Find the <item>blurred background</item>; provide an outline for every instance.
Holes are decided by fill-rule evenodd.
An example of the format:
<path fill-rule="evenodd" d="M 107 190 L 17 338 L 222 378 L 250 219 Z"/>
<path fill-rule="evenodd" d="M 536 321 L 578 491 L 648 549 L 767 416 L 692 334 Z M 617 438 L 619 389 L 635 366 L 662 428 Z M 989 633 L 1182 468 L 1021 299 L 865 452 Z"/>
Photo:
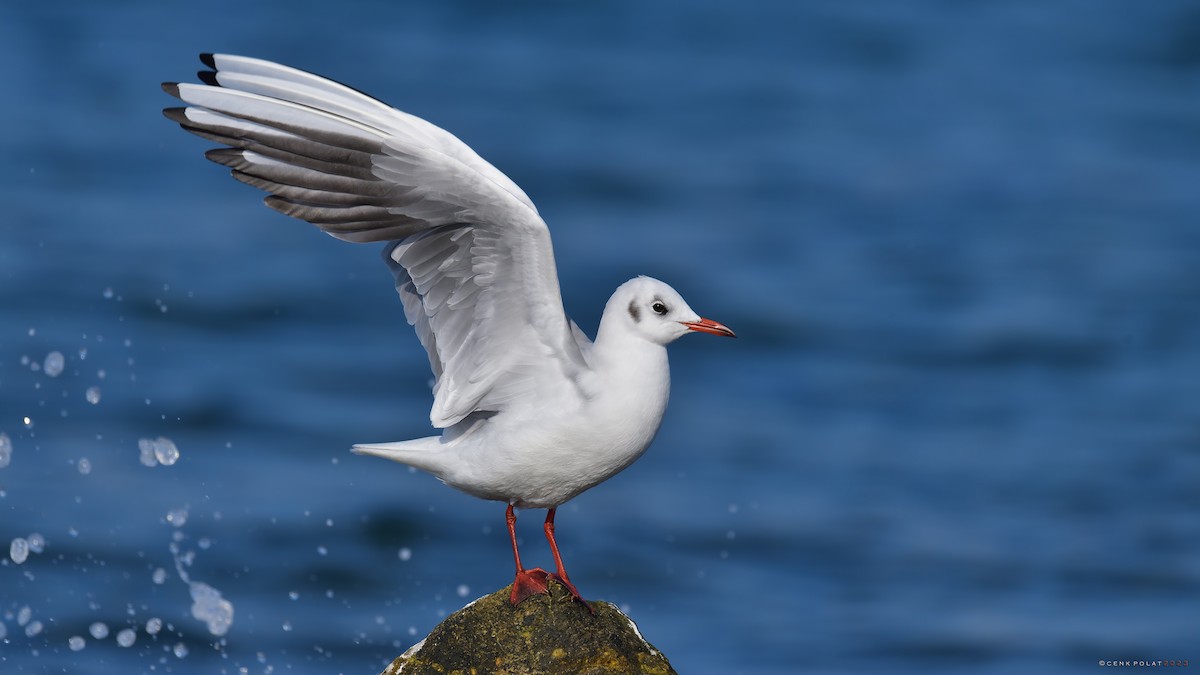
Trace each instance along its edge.
<path fill-rule="evenodd" d="M 673 402 L 655 446 L 632 468 L 560 509 L 557 528 L 569 571 L 586 597 L 617 603 L 682 673 L 1091 672 L 1104 660 L 1200 660 L 1200 10 L 1193 2 L 676 2 L 126 2 L 6 3 L 0 11 L 0 505 L 0 671 L 7 673 L 375 673 L 463 604 L 512 581 L 501 505 L 464 496 L 402 466 L 349 454 L 350 444 L 428 435 L 429 369 L 374 247 L 344 244 L 262 207 L 259 195 L 201 157 L 207 145 L 161 117 L 160 81 L 195 80 L 199 51 L 263 56 L 337 79 L 451 130 L 511 177 L 531 195 L 553 231 L 567 311 L 591 334 L 610 290 L 639 272 L 669 281 L 701 312 L 736 329 L 738 342 L 692 337 L 673 346 Z M 527 563 L 550 566 L 537 511 L 519 522 Z"/>

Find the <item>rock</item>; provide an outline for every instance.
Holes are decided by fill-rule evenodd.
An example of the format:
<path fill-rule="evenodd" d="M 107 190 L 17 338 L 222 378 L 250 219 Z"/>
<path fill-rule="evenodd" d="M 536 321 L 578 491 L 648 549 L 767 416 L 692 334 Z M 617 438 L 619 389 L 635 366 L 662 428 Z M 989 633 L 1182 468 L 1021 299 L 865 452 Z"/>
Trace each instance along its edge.
<path fill-rule="evenodd" d="M 510 586 L 480 598 L 446 618 L 422 641 L 397 658 L 383 671 L 382 675 L 468 675 L 477 674 L 530 675 L 555 674 L 590 675 L 637 673 L 649 675 L 675 675 L 666 657 L 644 640 L 631 620 L 610 603 L 592 601 L 593 615 L 556 582 L 550 581 L 550 595 L 535 595 L 513 608 L 509 601 Z"/>

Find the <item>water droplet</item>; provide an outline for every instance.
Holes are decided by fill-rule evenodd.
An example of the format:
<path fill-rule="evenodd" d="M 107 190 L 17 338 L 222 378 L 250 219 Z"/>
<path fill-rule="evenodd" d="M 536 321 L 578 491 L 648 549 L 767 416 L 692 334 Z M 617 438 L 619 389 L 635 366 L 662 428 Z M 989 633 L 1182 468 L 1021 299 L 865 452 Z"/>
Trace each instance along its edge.
<path fill-rule="evenodd" d="M 155 635 L 159 633 L 162 627 L 163 623 L 161 619 L 156 617 L 148 619 L 145 625 L 145 632 L 149 635 Z"/>
<path fill-rule="evenodd" d="M 318 546 L 317 551 L 319 555 L 323 556 L 327 555 L 328 551 L 326 547 L 322 545 L 323 546 Z"/>
<path fill-rule="evenodd" d="M 104 299 L 111 299 L 114 295 L 114 290 L 110 287 L 106 287 L 103 292 Z"/>
<path fill-rule="evenodd" d="M 233 622 L 234 608 L 231 602 L 223 598 L 218 590 L 201 582 L 190 582 L 190 592 L 194 602 L 191 609 L 193 617 L 205 622 L 211 634 L 219 637 L 227 633 Z"/>
<path fill-rule="evenodd" d="M 32 553 L 41 554 L 46 546 L 46 539 L 39 533 L 35 532 L 28 535 L 26 539 L 28 543 L 29 549 Z"/>
<path fill-rule="evenodd" d="M 118 633 L 116 637 L 117 644 L 123 647 L 130 647 L 136 642 L 136 633 L 134 629 L 130 628 L 125 628 Z"/>
<path fill-rule="evenodd" d="M 76 635 L 69 638 L 68 645 L 71 651 L 76 652 L 81 651 L 86 645 L 85 639 L 81 636 Z"/>
<path fill-rule="evenodd" d="M 180 642 L 174 646 L 173 651 L 174 655 L 178 658 L 182 659 L 188 655 L 188 648 L 184 643 Z"/>
<path fill-rule="evenodd" d="M 28 416 L 23 416 L 23 422 L 24 426 L 28 429 L 33 428 L 34 424 L 33 420 Z"/>
<path fill-rule="evenodd" d="M 17 616 L 17 621 L 19 626 L 26 626 L 32 617 L 32 612 L 30 607 L 26 605 L 21 607 L 18 611 Z"/>
<path fill-rule="evenodd" d="M 165 569 L 160 567 L 155 569 L 152 575 L 152 580 L 154 584 L 160 585 L 165 583 L 167 577 L 167 573 Z"/>
<path fill-rule="evenodd" d="M 151 467 L 157 466 L 158 462 L 155 453 L 155 442 L 151 439 L 142 438 L 138 440 L 139 454 L 140 452 L 139 460 L 144 466 Z"/>
<path fill-rule="evenodd" d="M 77 468 L 80 474 L 85 475 L 89 475 L 92 469 L 91 461 L 86 458 L 80 458 L 77 463 Z"/>
<path fill-rule="evenodd" d="M 29 547 L 28 542 L 25 538 L 17 537 L 11 541 L 9 554 L 14 563 L 19 564 L 23 564 L 29 556 Z"/>
<path fill-rule="evenodd" d="M 181 527 L 186 523 L 188 516 L 188 512 L 186 508 L 180 508 L 169 511 L 166 517 L 168 523 L 176 527 Z"/>
<path fill-rule="evenodd" d="M 65 361 L 63 354 L 58 351 L 51 351 L 45 358 L 43 364 L 43 370 L 48 377 L 56 377 L 60 375 L 64 369 Z"/>
<path fill-rule="evenodd" d="M 292 631 L 292 626 L 290 622 L 291 621 L 285 621 L 281 626 L 283 631 L 288 632 Z"/>
<path fill-rule="evenodd" d="M 180 454 L 173 441 L 164 437 L 159 437 L 154 442 L 154 453 L 155 457 L 159 463 L 165 466 L 173 465 L 179 458 Z"/>
<path fill-rule="evenodd" d="M 109 629 L 105 623 L 101 622 L 95 622 L 89 625 L 89 634 L 95 639 L 100 640 L 106 638 L 109 634 Z"/>
<path fill-rule="evenodd" d="M 288 593 L 288 595 L 289 599 L 295 601 L 299 599 L 300 595 L 298 592 L 293 590 Z"/>
<path fill-rule="evenodd" d="M 4 468 L 10 464 L 12 455 L 13 447 L 10 439 L 5 433 L 0 433 L 0 468 Z"/>
<path fill-rule="evenodd" d="M 469 587 L 465 584 L 461 584 L 456 587 L 456 592 L 459 597 L 466 597 L 470 591 Z"/>
<path fill-rule="evenodd" d="M 400 560 L 405 562 L 409 561 L 412 557 L 412 551 L 409 547 L 404 547 L 399 549 L 398 556 Z"/>
<path fill-rule="evenodd" d="M 44 627 L 41 621 L 33 620 L 25 628 L 25 633 L 27 637 L 33 637 L 41 633 Z"/>
<path fill-rule="evenodd" d="M 101 389 L 97 386 L 90 386 L 85 392 L 85 397 L 88 402 L 94 405 L 99 403 L 101 399 Z"/>
<path fill-rule="evenodd" d="M 78 349 L 78 355 L 81 361 L 87 358 L 88 351 L 86 347 L 82 347 Z"/>

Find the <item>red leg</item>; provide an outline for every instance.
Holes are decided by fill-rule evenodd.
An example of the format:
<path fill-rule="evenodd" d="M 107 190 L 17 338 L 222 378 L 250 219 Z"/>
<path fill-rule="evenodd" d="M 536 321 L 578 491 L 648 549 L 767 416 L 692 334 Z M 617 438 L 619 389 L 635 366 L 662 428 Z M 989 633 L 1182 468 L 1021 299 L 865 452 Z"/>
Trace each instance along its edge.
<path fill-rule="evenodd" d="M 548 574 L 543 570 L 538 568 L 526 571 L 522 566 L 519 554 L 515 531 L 516 516 L 514 512 L 514 508 L 511 504 L 507 506 L 506 521 L 512 545 L 516 569 L 516 574 L 510 597 L 511 604 L 515 606 L 530 596 L 536 594 L 548 594 L 546 579 Z"/>
<path fill-rule="evenodd" d="M 578 591 L 568 577 L 556 542 L 554 521 L 556 508 L 549 508 L 544 525 L 545 534 L 549 543 L 556 567 L 556 573 L 548 574 L 548 577 L 558 582 L 568 589 L 574 599 L 583 604 L 590 612 L 595 613 L 588 604 L 581 596 Z"/>

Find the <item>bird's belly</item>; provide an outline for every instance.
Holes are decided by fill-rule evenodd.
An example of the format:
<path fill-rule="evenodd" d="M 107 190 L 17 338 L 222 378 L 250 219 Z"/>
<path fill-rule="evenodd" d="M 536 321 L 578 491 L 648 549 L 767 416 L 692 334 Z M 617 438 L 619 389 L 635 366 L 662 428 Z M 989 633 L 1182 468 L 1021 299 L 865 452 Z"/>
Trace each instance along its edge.
<path fill-rule="evenodd" d="M 607 417 L 581 423 L 579 417 L 565 416 L 560 420 L 506 420 L 502 414 L 489 421 L 489 427 L 468 445 L 461 448 L 465 461 L 459 463 L 467 468 L 455 475 L 444 476 L 443 480 L 452 486 L 479 497 L 503 501 L 527 508 L 547 508 L 556 507 L 626 468 L 645 452 L 657 430 L 661 412 L 654 419 L 635 423 L 611 424 L 598 421 Z"/>

